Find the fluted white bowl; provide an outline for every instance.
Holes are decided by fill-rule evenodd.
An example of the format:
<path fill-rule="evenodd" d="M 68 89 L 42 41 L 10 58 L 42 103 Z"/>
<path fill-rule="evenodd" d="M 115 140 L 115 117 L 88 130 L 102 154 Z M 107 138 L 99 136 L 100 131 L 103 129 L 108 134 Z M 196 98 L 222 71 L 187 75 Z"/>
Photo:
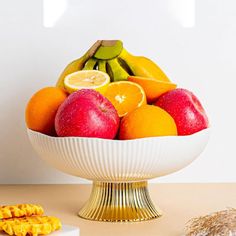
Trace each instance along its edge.
<path fill-rule="evenodd" d="M 176 136 L 154 137 L 123 141 L 121 140 L 111 140 L 95 138 L 69 137 L 51 137 L 28 129 L 28 136 L 35 150 L 37 151 L 41 158 L 56 168 L 66 173 L 76 176 L 91 180 L 100 181 L 134 181 L 145 180 L 168 174 L 180 170 L 195 160 L 204 149 L 209 139 L 210 129 L 208 128 L 192 135 L 184 136 Z"/>

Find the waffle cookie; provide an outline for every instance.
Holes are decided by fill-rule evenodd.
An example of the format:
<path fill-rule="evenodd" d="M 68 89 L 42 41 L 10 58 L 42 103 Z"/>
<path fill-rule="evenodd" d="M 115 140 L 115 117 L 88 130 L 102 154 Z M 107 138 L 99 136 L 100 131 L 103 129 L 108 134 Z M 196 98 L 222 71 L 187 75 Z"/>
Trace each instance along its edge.
<path fill-rule="evenodd" d="M 43 235 L 48 234 L 52 232 L 61 228 L 61 223 L 59 219 L 55 217 L 49 216 L 32 216 L 30 217 L 16 218 L 8 219 L 0 221 L 0 231 L 2 230 L 3 231 L 9 235 L 22 236 L 30 235 L 33 236 Z"/>
<path fill-rule="evenodd" d="M 25 217 L 35 215 L 43 215 L 44 211 L 42 207 L 40 205 L 28 204 L 17 204 L 19 205 L 4 206 L 0 206 L 0 220 L 3 219 L 13 218 L 18 217 Z"/>

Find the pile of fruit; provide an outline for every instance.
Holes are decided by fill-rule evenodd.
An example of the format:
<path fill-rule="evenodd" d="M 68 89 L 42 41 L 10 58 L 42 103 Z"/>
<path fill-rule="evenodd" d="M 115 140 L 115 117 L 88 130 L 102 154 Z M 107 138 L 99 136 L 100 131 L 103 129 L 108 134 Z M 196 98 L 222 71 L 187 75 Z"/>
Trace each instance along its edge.
<path fill-rule="evenodd" d="M 124 140 L 158 136 L 189 135 L 195 133 L 208 127 L 208 119 L 202 105 L 194 94 L 186 89 L 178 88 L 176 84 L 172 83 L 161 69 L 152 61 L 145 57 L 132 55 L 125 50 L 121 41 L 117 40 L 99 40 L 80 58 L 72 62 L 65 68 L 58 81 L 56 87 L 47 87 L 40 90 L 34 94 L 28 103 L 26 110 L 26 121 L 28 128 L 49 135 L 63 137 L 70 136 L 103 138 L 108 139 L 117 139 Z"/>

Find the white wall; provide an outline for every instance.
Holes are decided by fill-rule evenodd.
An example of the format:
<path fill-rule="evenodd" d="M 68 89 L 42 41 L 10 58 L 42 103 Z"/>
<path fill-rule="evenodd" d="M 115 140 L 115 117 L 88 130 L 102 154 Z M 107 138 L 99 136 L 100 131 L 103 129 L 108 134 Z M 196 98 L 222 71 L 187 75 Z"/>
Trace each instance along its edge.
<path fill-rule="evenodd" d="M 50 85 L 54 85 L 60 72 L 69 61 L 80 56 L 96 39 L 122 39 L 126 48 L 131 52 L 138 55 L 144 55 L 153 59 L 164 69 L 171 79 L 179 85 L 194 91 L 201 100 L 207 111 L 213 128 L 210 142 L 203 154 L 193 164 L 179 172 L 156 180 L 163 182 L 213 182 L 236 181 L 236 144 L 235 140 L 236 128 L 236 82 L 236 1 L 232 0 L 133 0 L 128 1 L 94 0 L 45 0 L 46 4 L 43 8 L 43 1 L 21 0 L 0 1 L 0 130 L 0 183 L 74 183 L 82 180 L 61 173 L 47 166 L 35 153 L 31 147 L 26 135 L 26 129 L 24 121 L 24 111 L 27 101 L 33 93 L 42 87 Z"/>

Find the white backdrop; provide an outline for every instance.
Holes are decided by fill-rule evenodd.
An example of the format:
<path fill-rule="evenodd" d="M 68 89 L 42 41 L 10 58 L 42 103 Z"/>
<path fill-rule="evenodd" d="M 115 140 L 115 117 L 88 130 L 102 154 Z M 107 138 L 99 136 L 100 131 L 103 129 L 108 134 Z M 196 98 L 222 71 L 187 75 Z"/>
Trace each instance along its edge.
<path fill-rule="evenodd" d="M 62 173 L 49 167 L 39 159 L 31 147 L 26 135 L 26 129 L 24 121 L 24 111 L 27 101 L 34 92 L 45 86 L 54 85 L 60 72 L 68 62 L 80 56 L 98 39 L 122 39 L 127 50 L 137 55 L 144 55 L 151 58 L 160 65 L 171 79 L 181 87 L 185 87 L 193 91 L 201 100 L 209 115 L 212 127 L 212 134 L 210 142 L 203 154 L 190 166 L 174 174 L 155 180 L 161 182 L 221 182 L 236 181 L 236 144 L 235 140 L 236 128 L 236 36 L 236 0 L 129 0 L 100 0 L 47 0 L 43 1 L 21 0 L 14 0 L 8 1 L 0 0 L 0 131 L 0 183 L 75 183 L 83 180 Z"/>

